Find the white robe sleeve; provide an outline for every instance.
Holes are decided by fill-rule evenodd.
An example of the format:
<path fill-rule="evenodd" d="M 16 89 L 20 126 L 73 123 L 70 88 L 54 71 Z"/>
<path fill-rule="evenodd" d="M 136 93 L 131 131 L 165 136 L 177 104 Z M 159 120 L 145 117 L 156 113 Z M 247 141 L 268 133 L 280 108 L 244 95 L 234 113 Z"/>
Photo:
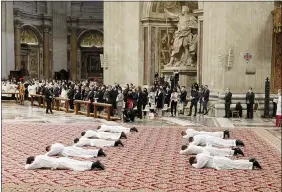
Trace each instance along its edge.
<path fill-rule="evenodd" d="M 205 166 L 209 160 L 209 156 L 206 154 L 202 153 L 200 154 L 199 154 L 196 156 L 197 162 L 196 164 L 192 164 L 193 167 L 196 168 L 200 169 L 201 168 L 205 167 Z"/>
<path fill-rule="evenodd" d="M 63 145 L 59 143 L 55 143 L 57 144 L 53 144 L 51 147 L 50 151 L 45 154 L 45 155 L 50 156 L 60 155 L 64 148 L 64 145 Z"/>

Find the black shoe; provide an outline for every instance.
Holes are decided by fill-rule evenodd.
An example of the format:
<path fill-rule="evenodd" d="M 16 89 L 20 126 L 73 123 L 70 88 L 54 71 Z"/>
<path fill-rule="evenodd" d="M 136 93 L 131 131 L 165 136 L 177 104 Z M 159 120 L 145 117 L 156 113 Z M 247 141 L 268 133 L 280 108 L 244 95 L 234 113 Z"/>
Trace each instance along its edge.
<path fill-rule="evenodd" d="M 227 116 L 222 117 L 225 118 L 227 118 Z"/>
<path fill-rule="evenodd" d="M 136 127 L 132 127 L 131 129 L 130 127 L 130 132 L 138 132 L 137 128 Z"/>
<path fill-rule="evenodd" d="M 115 146 L 119 146 L 120 144 L 123 148 L 124 147 L 123 142 L 122 144 L 121 140 L 117 140 L 114 145 Z"/>
<path fill-rule="evenodd" d="M 236 146 L 244 146 L 244 145 L 243 141 L 239 140 L 236 140 Z"/>
<path fill-rule="evenodd" d="M 125 133 L 123 132 L 121 132 L 121 134 L 120 139 L 125 138 L 123 139 L 127 139 L 127 137 Z"/>
<path fill-rule="evenodd" d="M 98 152 L 98 157 L 103 156 L 105 157 L 106 155 L 102 149 L 99 149 Z"/>
<path fill-rule="evenodd" d="M 202 114 L 204 112 L 199 111 L 198 114 Z"/>
<path fill-rule="evenodd" d="M 188 116 L 191 116 L 191 114 L 188 114 Z"/>
<path fill-rule="evenodd" d="M 186 145 L 182 145 L 181 150 L 184 150 L 188 148 L 188 146 Z"/>
<path fill-rule="evenodd" d="M 262 168 L 256 159 L 253 163 L 253 170 L 256 166 L 256 168 L 261 169 L 262 169 Z"/>
<path fill-rule="evenodd" d="M 244 156 L 244 154 L 242 150 L 238 147 L 239 148 L 235 148 L 234 151 L 234 155 L 240 155 Z"/>
<path fill-rule="evenodd" d="M 91 168 L 91 170 L 96 169 L 94 168 L 104 170 L 105 169 L 104 165 L 101 165 L 103 164 L 99 161 L 95 161 L 97 162 L 93 162 Z"/>
<path fill-rule="evenodd" d="M 248 161 L 251 162 L 255 162 L 257 160 L 254 158 L 252 158 Z"/>
<path fill-rule="evenodd" d="M 50 113 L 53 114 L 53 112 Z"/>
<path fill-rule="evenodd" d="M 230 138 L 230 135 L 229 130 L 224 130 L 226 131 L 223 131 L 224 135 L 224 138 Z"/>
<path fill-rule="evenodd" d="M 46 114 L 49 114 L 49 112 L 46 112 Z"/>

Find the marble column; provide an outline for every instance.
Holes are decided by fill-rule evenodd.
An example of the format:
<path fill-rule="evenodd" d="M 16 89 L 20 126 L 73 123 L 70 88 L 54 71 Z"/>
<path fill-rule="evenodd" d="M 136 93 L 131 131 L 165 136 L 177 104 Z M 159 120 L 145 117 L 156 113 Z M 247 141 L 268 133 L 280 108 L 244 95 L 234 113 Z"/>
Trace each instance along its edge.
<path fill-rule="evenodd" d="M 43 61 L 44 77 L 46 78 L 50 78 L 50 68 L 49 51 L 49 33 L 50 27 L 48 26 L 43 26 Z"/>
<path fill-rule="evenodd" d="M 15 20 L 14 23 L 14 40 L 15 46 L 14 44 L 15 48 L 15 62 L 16 70 L 20 70 L 21 66 L 21 44 L 20 40 L 21 26 L 22 23 L 18 20 Z"/>
<path fill-rule="evenodd" d="M 71 80 L 76 80 L 77 78 L 77 28 L 76 26 L 72 26 L 71 31 Z"/>

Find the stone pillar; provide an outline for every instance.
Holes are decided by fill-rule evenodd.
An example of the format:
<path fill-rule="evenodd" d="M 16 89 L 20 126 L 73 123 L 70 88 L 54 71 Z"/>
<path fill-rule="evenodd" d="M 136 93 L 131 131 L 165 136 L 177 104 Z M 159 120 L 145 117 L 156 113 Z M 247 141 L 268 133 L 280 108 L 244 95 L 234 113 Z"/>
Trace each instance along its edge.
<path fill-rule="evenodd" d="M 44 77 L 46 78 L 50 78 L 50 67 L 49 50 L 49 33 L 50 27 L 48 26 L 43 26 L 43 61 Z"/>
<path fill-rule="evenodd" d="M 71 34 L 71 80 L 76 80 L 77 78 L 77 66 L 76 68 L 77 62 L 77 27 L 75 23 L 72 23 Z"/>
<path fill-rule="evenodd" d="M 20 70 L 21 66 L 21 44 L 20 40 L 21 26 L 22 23 L 18 20 L 15 20 L 14 23 L 14 35 L 15 51 L 15 62 L 16 70 Z"/>

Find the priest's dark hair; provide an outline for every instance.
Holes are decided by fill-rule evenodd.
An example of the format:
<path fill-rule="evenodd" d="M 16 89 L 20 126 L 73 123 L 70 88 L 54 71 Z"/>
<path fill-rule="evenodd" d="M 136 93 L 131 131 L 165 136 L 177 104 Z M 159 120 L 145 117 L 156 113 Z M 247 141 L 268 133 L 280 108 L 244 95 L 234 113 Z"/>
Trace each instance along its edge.
<path fill-rule="evenodd" d="M 75 138 L 74 141 L 74 143 L 78 143 L 79 142 L 79 138 Z"/>
<path fill-rule="evenodd" d="M 86 132 L 82 132 L 81 135 L 82 136 L 84 136 Z"/>
<path fill-rule="evenodd" d="M 189 158 L 189 164 L 191 165 L 195 163 L 195 161 L 196 157 L 194 156 L 193 156 Z"/>
<path fill-rule="evenodd" d="M 98 126 L 97 129 L 100 129 L 101 127 L 102 126 Z"/>
<path fill-rule="evenodd" d="M 27 164 L 31 164 L 35 159 L 35 157 L 33 156 L 31 156 L 27 158 L 26 163 Z"/>
<path fill-rule="evenodd" d="M 182 145 L 181 150 L 184 150 L 188 148 L 187 145 Z"/>
<path fill-rule="evenodd" d="M 51 146 L 49 145 L 45 148 L 47 152 L 51 150 Z"/>
<path fill-rule="evenodd" d="M 193 140 L 193 137 L 189 137 L 188 141 L 190 142 L 188 143 L 193 142 L 194 138 Z"/>

